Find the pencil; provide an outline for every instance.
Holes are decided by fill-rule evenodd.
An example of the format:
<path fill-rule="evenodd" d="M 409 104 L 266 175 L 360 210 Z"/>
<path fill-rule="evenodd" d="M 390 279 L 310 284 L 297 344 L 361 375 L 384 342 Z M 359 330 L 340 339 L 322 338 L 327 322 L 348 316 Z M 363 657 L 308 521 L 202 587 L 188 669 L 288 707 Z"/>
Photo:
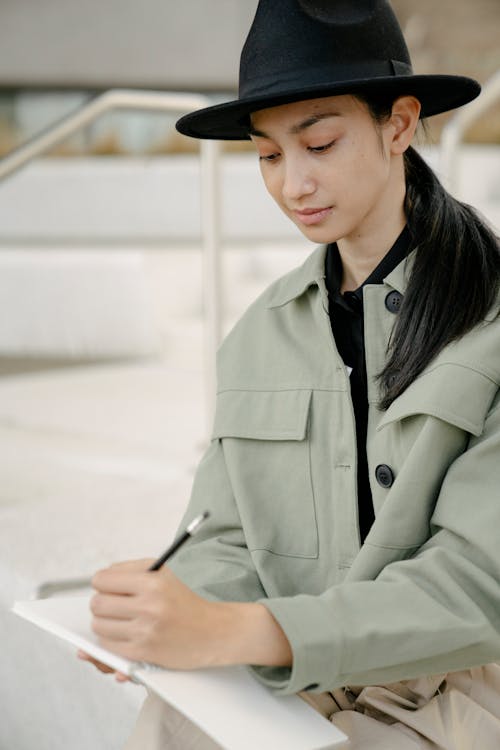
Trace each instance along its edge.
<path fill-rule="evenodd" d="M 150 567 L 148 571 L 155 571 L 161 568 L 166 561 L 193 535 L 197 532 L 199 528 L 210 515 L 209 511 L 206 511 L 197 517 L 189 524 L 187 528 L 170 546 Z"/>

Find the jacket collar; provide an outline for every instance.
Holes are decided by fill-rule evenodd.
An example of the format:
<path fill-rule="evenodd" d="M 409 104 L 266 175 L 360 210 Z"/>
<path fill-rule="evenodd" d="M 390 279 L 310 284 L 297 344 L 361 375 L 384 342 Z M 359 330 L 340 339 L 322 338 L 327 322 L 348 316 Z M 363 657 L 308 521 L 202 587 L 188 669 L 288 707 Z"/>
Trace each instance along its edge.
<path fill-rule="evenodd" d="M 406 290 L 418 247 L 416 247 L 383 279 L 384 283 L 403 294 L 407 291 Z"/>
<path fill-rule="evenodd" d="M 320 286 L 320 280 L 325 280 L 325 261 L 327 249 L 326 244 L 316 248 L 307 258 L 302 265 L 292 271 L 277 281 L 269 296 L 268 308 L 280 307 L 299 297 L 310 287 L 314 285 Z M 384 283 L 403 294 L 405 293 L 416 250 L 416 248 L 384 278 Z"/>
<path fill-rule="evenodd" d="M 325 261 L 327 249 L 327 245 L 321 245 L 314 250 L 306 259 L 303 264 L 278 280 L 271 292 L 267 306 L 269 308 L 279 307 L 284 305 L 300 296 L 312 285 L 318 285 L 319 280 L 325 278 Z"/>

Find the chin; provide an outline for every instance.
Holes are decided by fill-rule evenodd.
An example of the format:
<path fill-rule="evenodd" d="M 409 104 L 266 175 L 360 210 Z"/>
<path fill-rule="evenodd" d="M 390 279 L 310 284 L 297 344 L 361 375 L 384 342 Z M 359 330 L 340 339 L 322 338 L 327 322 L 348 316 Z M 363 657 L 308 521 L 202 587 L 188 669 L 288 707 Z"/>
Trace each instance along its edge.
<path fill-rule="evenodd" d="M 335 242 L 343 236 L 340 232 L 336 232 L 329 228 L 319 226 L 313 227 L 305 227 L 297 223 L 296 224 L 302 235 L 312 242 L 319 245 Z"/>
<path fill-rule="evenodd" d="M 327 244 L 335 242 L 345 236 L 349 231 L 348 223 L 346 221 L 344 226 L 339 226 L 338 217 L 331 216 L 326 221 L 313 225 L 307 225 L 296 219 L 296 217 L 286 212 L 288 217 L 295 225 L 299 230 L 303 236 L 313 243 L 317 245 Z"/>

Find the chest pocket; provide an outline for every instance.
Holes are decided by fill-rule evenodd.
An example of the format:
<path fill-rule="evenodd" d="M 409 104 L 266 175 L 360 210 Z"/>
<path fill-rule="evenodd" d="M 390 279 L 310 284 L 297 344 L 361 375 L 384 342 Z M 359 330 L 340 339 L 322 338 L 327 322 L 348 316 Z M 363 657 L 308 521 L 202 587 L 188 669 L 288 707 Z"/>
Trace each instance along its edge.
<path fill-rule="evenodd" d="M 485 418 L 498 386 L 496 382 L 482 373 L 457 363 L 443 363 L 417 378 L 400 397 L 393 402 L 378 424 L 377 431 L 388 424 L 419 414 L 431 415 L 476 436 L 480 435 L 483 430 Z"/>
<path fill-rule="evenodd" d="M 213 437 L 222 439 L 227 468 L 245 533 L 248 548 L 253 551 L 263 550 L 280 555 L 313 558 L 318 556 L 318 536 L 311 475 L 310 444 L 308 433 L 312 392 L 307 388 L 281 391 L 224 391 L 218 395 Z"/>
<path fill-rule="evenodd" d="M 373 466 L 387 462 L 393 470 L 396 478 L 389 490 L 373 482 L 373 496 L 376 509 L 376 521 L 367 539 L 369 543 L 388 549 L 418 548 L 428 539 L 433 527 L 433 518 L 446 476 L 452 465 L 467 448 L 472 436 L 480 436 L 484 428 L 484 422 L 497 388 L 496 383 L 481 373 L 460 364 L 444 363 L 418 377 L 400 397 L 395 400 L 381 418 L 371 444 L 371 459 Z"/>

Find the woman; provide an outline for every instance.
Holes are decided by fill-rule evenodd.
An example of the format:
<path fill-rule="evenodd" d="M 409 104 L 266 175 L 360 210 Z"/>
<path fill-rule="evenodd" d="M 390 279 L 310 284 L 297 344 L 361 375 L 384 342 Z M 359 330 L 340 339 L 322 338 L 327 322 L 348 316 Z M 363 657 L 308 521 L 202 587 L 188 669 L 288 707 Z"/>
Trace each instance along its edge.
<path fill-rule="evenodd" d="M 254 140 L 267 190 L 305 236 L 321 245 L 301 266 L 273 284 L 249 309 L 219 349 L 218 400 L 212 442 L 199 467 L 183 525 L 208 508 L 212 518 L 160 576 L 145 572 L 149 561 L 125 563 L 95 575 L 94 628 L 105 646 L 127 657 L 181 669 L 240 663 L 251 665 L 256 677 L 280 693 L 299 692 L 348 734 L 352 748 L 498 748 L 500 744 L 500 618 L 500 548 L 497 537 L 500 514 L 500 328 L 498 316 L 500 261 L 496 238 L 470 208 L 453 200 L 410 145 L 419 119 L 461 105 L 479 94 L 478 84 L 460 76 L 414 76 L 402 34 L 389 5 L 382 0 L 356 3 L 296 0 L 261 0 L 242 54 L 239 99 L 184 116 L 177 125 L 181 132 L 198 137 Z M 128 747 L 214 747 L 198 731 L 150 697 Z"/>

